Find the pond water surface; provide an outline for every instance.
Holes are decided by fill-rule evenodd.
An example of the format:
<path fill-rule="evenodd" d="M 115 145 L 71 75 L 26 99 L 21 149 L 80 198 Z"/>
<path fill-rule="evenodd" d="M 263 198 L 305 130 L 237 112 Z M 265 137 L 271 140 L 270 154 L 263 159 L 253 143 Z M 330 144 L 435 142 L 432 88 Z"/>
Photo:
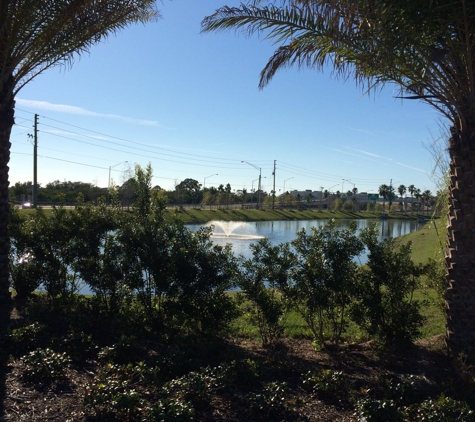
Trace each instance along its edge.
<path fill-rule="evenodd" d="M 329 221 L 328 219 L 320 219 L 318 220 L 278 221 L 238 222 L 221 222 L 217 221 L 208 223 L 207 225 L 213 225 L 215 236 L 212 237 L 213 242 L 223 246 L 228 243 L 232 243 L 234 254 L 240 254 L 247 258 L 251 257 L 249 245 L 262 237 L 267 237 L 271 243 L 275 245 L 280 243 L 289 242 L 296 238 L 296 233 L 303 229 L 310 232 L 312 227 L 321 227 Z M 410 233 L 419 229 L 424 224 L 416 220 L 400 219 L 359 219 L 355 220 L 349 219 L 335 219 L 337 227 L 343 229 L 348 228 L 352 221 L 356 222 L 358 232 L 375 224 L 378 228 L 380 240 L 384 238 L 393 237 L 398 237 Z M 189 228 L 194 231 L 199 229 L 203 225 L 190 225 Z M 229 236 L 227 235 L 226 231 L 230 231 Z"/>

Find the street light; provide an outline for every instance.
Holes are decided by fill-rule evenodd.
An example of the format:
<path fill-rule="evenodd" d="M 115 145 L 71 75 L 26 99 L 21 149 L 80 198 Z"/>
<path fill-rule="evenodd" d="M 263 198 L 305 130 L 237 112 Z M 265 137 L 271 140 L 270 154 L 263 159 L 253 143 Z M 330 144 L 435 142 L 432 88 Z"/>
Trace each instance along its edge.
<path fill-rule="evenodd" d="M 355 184 L 349 180 L 347 179 L 342 179 L 342 195 L 344 191 L 343 187 L 344 181 L 346 181 L 352 184 L 353 184 L 354 188 L 355 186 Z"/>
<path fill-rule="evenodd" d="M 128 161 L 124 161 L 109 167 L 108 187 L 108 197 L 107 202 L 110 203 L 110 187 L 111 173 L 111 169 L 118 166 L 122 164 L 128 163 Z"/>
<path fill-rule="evenodd" d="M 252 191 L 251 198 L 251 208 L 252 206 L 253 196 L 254 190 L 253 186 L 255 181 L 259 180 L 259 178 L 258 178 L 254 180 L 253 179 L 251 186 L 251 193 Z M 267 177 L 262 177 L 265 178 Z M 258 194 L 259 196 L 259 191 Z"/>
<path fill-rule="evenodd" d="M 328 192 L 331 193 L 331 189 L 339 185 L 340 184 L 337 184 L 333 186 L 328 189 Z"/>
<path fill-rule="evenodd" d="M 284 182 L 283 187 L 283 191 L 284 195 L 286 194 L 285 185 L 286 181 L 293 179 L 295 177 L 290 177 L 292 178 L 285 179 Z"/>
<path fill-rule="evenodd" d="M 257 205 L 257 209 L 259 209 L 260 201 L 261 183 L 261 168 L 257 166 L 246 161 L 241 161 L 241 163 L 245 163 L 253 167 L 258 170 L 259 170 L 259 178 L 258 188 Z"/>
<path fill-rule="evenodd" d="M 219 174 L 213 174 L 204 178 L 203 189 L 204 191 L 206 180 L 206 179 L 210 178 L 210 177 L 218 175 Z"/>

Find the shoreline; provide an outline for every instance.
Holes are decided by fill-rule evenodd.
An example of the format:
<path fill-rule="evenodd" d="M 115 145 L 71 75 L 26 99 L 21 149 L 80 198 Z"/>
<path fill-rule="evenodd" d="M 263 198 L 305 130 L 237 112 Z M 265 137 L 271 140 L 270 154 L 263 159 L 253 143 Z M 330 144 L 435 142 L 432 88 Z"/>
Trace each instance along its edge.
<path fill-rule="evenodd" d="M 257 221 L 281 221 L 304 220 L 329 219 L 400 219 L 421 220 L 428 221 L 432 219 L 432 214 L 406 214 L 401 213 L 385 214 L 362 211 L 356 212 L 334 211 L 304 210 L 296 210 L 292 209 L 284 210 L 270 210 L 228 209 L 206 210 L 198 208 L 190 209 L 177 209 L 165 211 L 165 219 L 171 219 L 175 216 L 186 224 L 205 224 L 211 221 L 244 221 L 248 222 Z"/>

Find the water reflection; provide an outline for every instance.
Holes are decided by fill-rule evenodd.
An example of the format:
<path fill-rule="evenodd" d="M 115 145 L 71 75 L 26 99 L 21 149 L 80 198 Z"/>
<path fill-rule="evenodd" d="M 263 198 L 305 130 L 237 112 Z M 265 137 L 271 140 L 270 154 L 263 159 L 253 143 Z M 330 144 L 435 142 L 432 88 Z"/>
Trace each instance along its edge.
<path fill-rule="evenodd" d="M 313 227 L 319 228 L 329 221 L 326 219 L 320 219 L 318 220 L 275 221 L 244 222 L 236 227 L 235 234 L 240 236 L 230 237 L 224 236 L 213 238 L 213 242 L 223 246 L 228 243 L 232 244 L 234 253 L 243 255 L 248 258 L 251 256 L 249 246 L 255 240 L 251 237 L 266 237 L 274 244 L 289 242 L 296 238 L 296 233 L 304 228 L 308 232 Z M 343 229 L 348 228 L 352 221 L 356 222 L 358 232 L 366 228 L 376 224 L 379 234 L 379 239 L 391 237 L 398 237 L 410 233 L 419 229 L 423 225 L 416 220 L 380 219 L 360 219 L 356 220 L 346 219 L 335 220 L 337 227 Z M 191 225 L 189 229 L 196 230 L 203 226 L 199 225 Z"/>

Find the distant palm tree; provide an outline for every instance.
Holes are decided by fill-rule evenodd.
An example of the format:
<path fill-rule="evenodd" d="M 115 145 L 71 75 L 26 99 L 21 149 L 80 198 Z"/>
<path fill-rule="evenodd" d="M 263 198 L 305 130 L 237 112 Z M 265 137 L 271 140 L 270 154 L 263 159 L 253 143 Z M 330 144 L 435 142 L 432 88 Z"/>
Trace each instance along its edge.
<path fill-rule="evenodd" d="M 402 185 L 399 185 L 398 189 L 397 189 L 400 196 L 401 202 L 402 203 L 403 203 L 402 201 L 403 197 L 407 190 L 405 185 L 401 184 Z M 404 208 L 406 208 L 405 206 Z M 405 209 L 404 210 L 405 212 Z"/>
<path fill-rule="evenodd" d="M 10 135 L 14 120 L 15 97 L 22 88 L 38 75 L 47 69 L 59 65 L 71 65 L 76 54 L 87 53 L 93 45 L 103 40 L 110 34 L 122 29 L 133 23 L 149 21 L 157 17 L 158 13 L 155 7 L 155 1 L 147 0 L 83 0 L 79 1 L 63 0 L 22 1 L 14 0 L 1 0 L 0 5 L 0 337 L 8 329 L 11 300 L 9 290 L 9 240 L 7 227 L 9 218 L 8 186 L 9 182 Z"/>
<path fill-rule="evenodd" d="M 422 194 L 420 189 L 418 188 L 414 190 L 414 196 L 417 201 L 417 208 L 420 209 L 420 203 Z"/>
<path fill-rule="evenodd" d="M 379 195 L 383 197 L 383 210 L 385 210 L 385 203 L 386 201 L 389 197 L 389 186 L 385 184 L 383 184 L 379 186 L 378 191 Z"/>
<path fill-rule="evenodd" d="M 423 205 L 423 209 L 427 208 L 427 206 L 430 206 L 431 198 L 432 200 L 432 195 L 430 190 L 425 190 L 421 195 L 421 197 Z M 428 213 L 428 210 L 425 211 Z"/>
<path fill-rule="evenodd" d="M 408 191 L 411 196 L 411 212 L 412 214 L 413 206 L 413 202 L 414 194 L 416 190 L 416 187 L 412 184 L 407 187 L 407 189 Z"/>

